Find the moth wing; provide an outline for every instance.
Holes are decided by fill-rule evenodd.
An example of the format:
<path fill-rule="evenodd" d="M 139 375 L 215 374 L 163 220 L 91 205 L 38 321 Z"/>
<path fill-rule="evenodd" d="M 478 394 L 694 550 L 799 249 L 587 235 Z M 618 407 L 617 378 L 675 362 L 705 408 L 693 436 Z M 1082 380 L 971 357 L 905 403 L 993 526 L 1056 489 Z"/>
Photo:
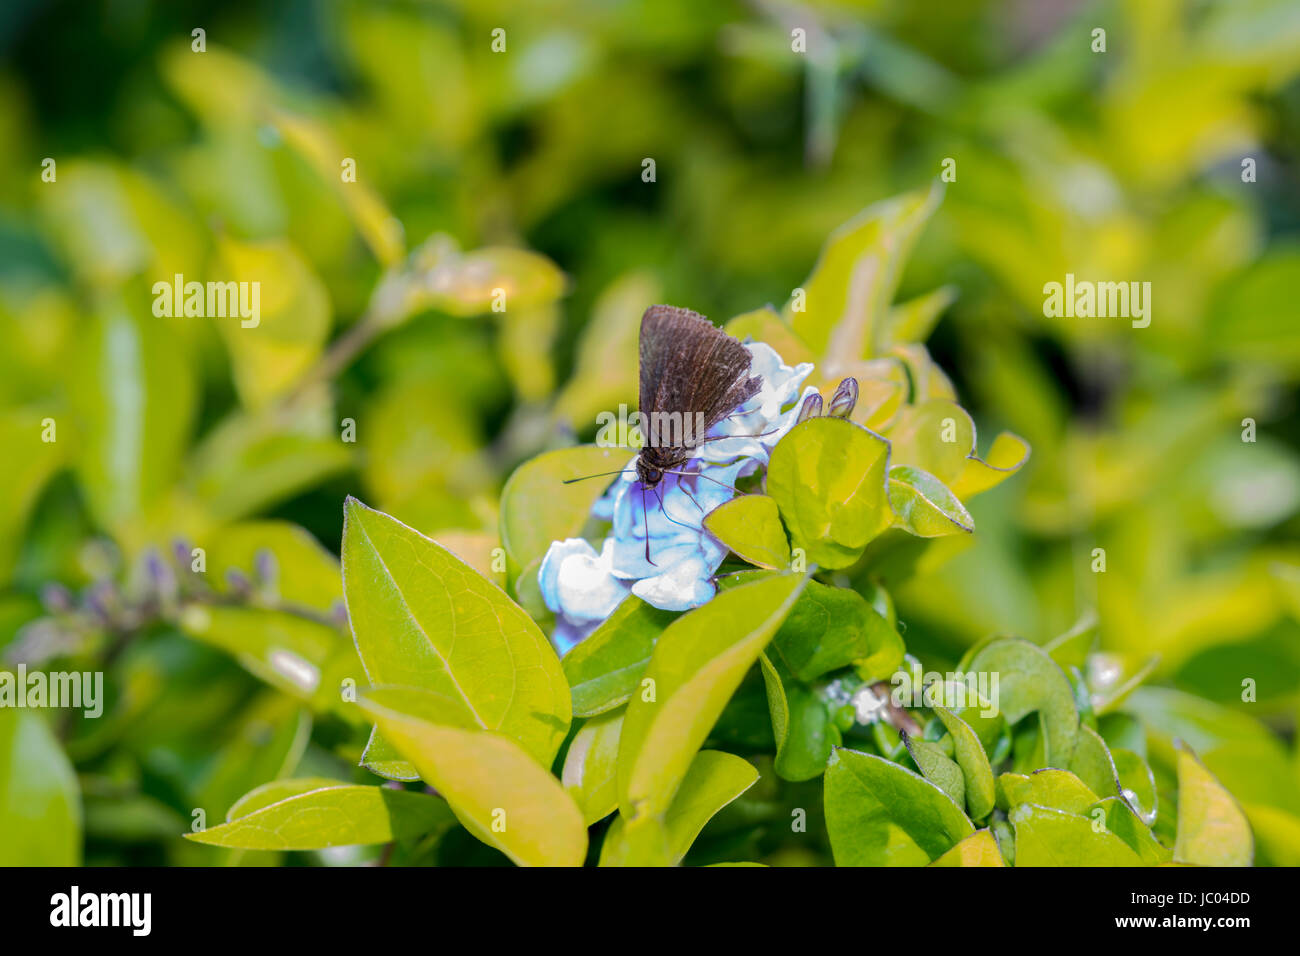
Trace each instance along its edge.
<path fill-rule="evenodd" d="M 762 380 L 747 375 L 751 364 L 751 354 L 737 340 L 718 329 L 702 316 L 690 310 L 663 305 L 649 307 L 643 316 L 640 333 L 640 408 L 643 416 L 655 412 L 676 412 L 693 420 L 697 413 L 703 415 L 706 429 L 714 425 L 759 390 Z"/>

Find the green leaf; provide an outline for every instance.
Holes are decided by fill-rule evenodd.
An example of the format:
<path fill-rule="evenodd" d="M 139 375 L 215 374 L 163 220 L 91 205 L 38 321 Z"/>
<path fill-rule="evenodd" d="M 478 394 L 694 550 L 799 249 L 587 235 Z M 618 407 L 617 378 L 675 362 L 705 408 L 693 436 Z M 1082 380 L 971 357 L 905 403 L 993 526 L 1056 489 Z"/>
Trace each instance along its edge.
<path fill-rule="evenodd" d="M 892 308 L 882 324 L 878 341 L 881 347 L 897 344 L 920 343 L 926 340 L 943 311 L 957 299 L 957 289 L 953 286 L 943 286 L 929 293 L 915 297 Z"/>
<path fill-rule="evenodd" d="M 769 649 L 769 655 L 780 660 L 787 670 L 800 681 L 810 682 L 827 673 L 855 664 L 864 680 L 872 676 L 882 679 L 893 673 L 902 662 L 906 650 L 894 626 L 857 592 L 810 581 L 775 636 Z"/>
<path fill-rule="evenodd" d="M 1255 804 L 1246 804 L 1244 808 L 1258 844 L 1258 855 L 1257 865 L 1268 865 L 1293 867 L 1300 866 L 1300 817 L 1278 808 Z"/>
<path fill-rule="evenodd" d="M 1096 644 L 1098 637 L 1098 619 L 1096 613 L 1092 611 L 1085 614 L 1070 630 L 1047 642 L 1042 647 L 1063 670 L 1073 667 L 1082 671 L 1086 665 L 1087 658 Z"/>
<path fill-rule="evenodd" d="M 332 710 L 348 716 L 353 712 L 342 702 L 341 687 L 344 678 L 363 682 L 364 674 L 354 649 L 338 631 L 322 623 L 289 612 L 251 607 L 192 604 L 183 611 L 180 620 L 182 630 L 189 636 L 231 654 L 247 669 L 263 681 L 321 711 Z"/>
<path fill-rule="evenodd" d="M 830 569 L 846 567 L 858 559 L 866 545 L 893 521 L 885 494 L 885 476 L 889 453 L 888 443 L 860 426 L 839 418 L 819 417 L 799 424 L 784 436 L 773 451 L 766 478 L 766 492 L 774 498 L 795 545 L 805 550 L 808 561 Z"/>
<path fill-rule="evenodd" d="M 1117 771 L 1109 750 L 1099 734 L 1088 726 L 1081 724 L 1075 750 L 1068 768 L 1099 797 L 1120 796 L 1120 790 Z"/>
<path fill-rule="evenodd" d="M 30 515 L 49 479 L 65 465 L 71 442 L 41 441 L 44 419 L 54 417 L 57 437 L 58 417 L 49 415 L 47 409 L 0 409 L 0 446 L 10 450 L 5 468 L 0 471 L 0 499 L 6 503 L 0 511 L 0 582 L 9 582 L 24 544 L 24 535 Z"/>
<path fill-rule="evenodd" d="M 1020 470 L 1030 457 L 1030 446 L 1024 439 L 1010 432 L 1003 432 L 996 437 L 986 457 L 982 460 L 973 451 L 966 459 L 961 473 L 950 486 L 953 494 L 962 500 L 967 500 L 972 496 L 993 488 Z"/>
<path fill-rule="evenodd" d="M 1008 814 L 1015 833 L 1015 866 L 1046 866 L 1069 867 L 1094 866 L 1142 866 L 1142 859 L 1118 835 L 1103 827 L 1095 827 L 1093 819 L 1061 810 L 1023 803 Z"/>
<path fill-rule="evenodd" d="M 329 402 L 322 400 L 286 420 L 284 411 L 269 409 L 257 413 L 233 412 L 210 431 L 191 454 L 190 477 L 196 493 L 214 518 L 232 521 L 259 512 L 347 468 L 353 461 L 352 446 L 340 441 L 338 432 L 321 431 L 321 422 L 334 414 Z"/>
<path fill-rule="evenodd" d="M 962 504 L 945 485 L 932 475 L 913 466 L 899 465 L 890 469 L 888 488 L 889 502 L 898 526 L 919 537 L 934 537 L 974 531 L 974 521 Z"/>
<path fill-rule="evenodd" d="M 189 437 L 196 398 L 196 377 L 189 367 L 184 346 L 170 331 L 170 326 L 152 317 L 142 318 L 117 301 L 94 316 L 75 354 L 69 386 L 79 433 L 75 462 L 82 491 L 95 518 L 130 544 L 139 535 L 138 518 L 167 495 L 178 476 L 180 458 Z"/>
<path fill-rule="evenodd" d="M 966 722 L 945 707 L 935 707 L 935 712 L 952 738 L 956 760 L 964 775 L 966 807 L 972 819 L 982 819 L 994 809 L 996 794 L 995 782 L 988 756 L 976 733 Z"/>
<path fill-rule="evenodd" d="M 430 307 L 465 318 L 491 313 L 497 289 L 504 293 L 508 312 L 552 303 L 564 293 L 565 276 L 552 261 L 537 253 L 524 249 L 499 246 L 487 247 L 463 253 L 445 236 L 435 236 L 412 255 L 419 275 L 412 288 L 412 300 L 403 311 L 404 316 Z"/>
<path fill-rule="evenodd" d="M 805 362 L 815 363 L 817 358 L 803 341 L 772 307 L 768 305 L 734 317 L 726 322 L 723 328 L 730 335 L 742 341 L 749 339 L 769 345 L 780 355 L 785 363 L 791 366 Z"/>
<path fill-rule="evenodd" d="M 345 153 L 322 122 L 274 109 L 269 118 L 286 143 L 306 159 L 323 184 L 330 185 L 356 227 L 378 261 L 385 266 L 393 266 L 401 260 L 404 252 L 404 241 L 401 223 L 395 218 L 372 186 L 360 180 L 344 182 L 339 174 L 338 157 Z"/>
<path fill-rule="evenodd" d="M 571 712 L 570 690 L 553 649 L 533 620 L 497 587 L 432 540 L 350 497 L 346 504 L 343 543 L 344 590 L 358 650 L 372 684 L 400 684 L 430 689 L 453 701 L 471 723 L 514 739 L 543 766 L 549 766 L 568 730 Z"/>
<path fill-rule="evenodd" d="M 1027 775 L 1012 773 L 1003 773 L 997 779 L 998 806 L 1007 811 L 1023 804 L 1032 804 L 1077 814 L 1083 812 L 1098 801 L 1098 796 L 1073 774 L 1068 771 L 1046 768 Z"/>
<path fill-rule="evenodd" d="M 656 641 L 667 625 L 679 615 L 657 609 L 631 594 L 622 601 L 610 616 L 588 637 L 575 646 L 562 660 L 563 670 L 572 690 L 573 712 L 576 716 L 593 716 L 622 705 L 631 697 L 651 657 Z"/>
<path fill-rule="evenodd" d="M 562 784 L 583 811 L 586 824 L 591 825 L 612 813 L 618 806 L 617 783 L 617 764 L 618 746 L 623 720 L 622 711 L 615 711 L 596 716 L 585 722 L 573 738 L 566 754 L 562 774 Z"/>
<path fill-rule="evenodd" d="M 783 571 L 790 567 L 790 549 L 775 500 L 765 495 L 749 494 L 736 497 L 716 508 L 704 518 L 704 527 L 710 534 L 744 560 L 759 567 Z"/>
<path fill-rule="evenodd" d="M 932 476 L 946 487 L 962 476 L 975 441 L 975 426 L 968 412 L 954 401 L 946 399 L 927 399 L 903 408 L 897 422 L 890 428 L 888 436 L 891 446 L 891 472 L 901 466 L 908 466 Z"/>
<path fill-rule="evenodd" d="M 904 264 L 924 224 L 934 212 L 942 198 L 943 186 L 937 181 L 931 187 L 876 203 L 836 230 L 826 242 L 811 276 L 804 282 L 805 308 L 798 312 L 787 306 L 784 317 L 819 356 L 846 361 L 873 355 L 889 332 L 886 319 Z"/>
<path fill-rule="evenodd" d="M 620 815 L 611 824 L 602 845 L 598 865 L 602 867 L 666 867 L 672 865 L 667 829 L 662 816 L 658 815 L 647 815 L 628 821 Z"/>
<path fill-rule="evenodd" d="M 300 792 L 234 817 L 226 823 L 195 833 L 183 834 L 188 840 L 209 845 L 256 850 L 313 850 L 341 846 L 376 844 L 415 837 L 453 822 L 446 804 L 432 795 L 395 790 L 378 786 L 338 785 Z"/>
<path fill-rule="evenodd" d="M 293 772 L 306 750 L 311 733 L 312 723 L 309 713 L 291 697 L 268 691 L 259 696 L 231 723 L 229 739 L 221 747 L 194 788 L 191 806 L 204 809 L 208 817 L 227 812 L 250 788 Z"/>
<path fill-rule="evenodd" d="M 777 774 L 785 780 L 798 781 L 813 779 L 824 772 L 833 747 L 840 742 L 840 734 L 833 724 L 824 702 L 810 689 L 796 682 L 773 663 L 766 653 L 760 656 L 760 666 L 764 680 L 774 738 L 777 747 L 773 766 Z"/>
<path fill-rule="evenodd" d="M 825 774 L 824 793 L 826 825 L 836 866 L 923 866 L 940 857 L 975 829 L 960 808 L 936 786 L 904 767 L 877 756 L 838 747 Z"/>
<path fill-rule="evenodd" d="M 966 787 L 963 772 L 959 765 L 947 755 L 942 747 L 935 743 L 911 736 L 904 732 L 900 732 L 904 743 L 915 764 L 927 780 L 934 784 L 958 806 L 963 806 Z"/>
<path fill-rule="evenodd" d="M 620 275 L 601 291 L 590 311 L 590 316 L 581 330 L 575 350 L 573 373 L 555 401 L 555 414 L 577 429 L 584 428 L 606 410 L 636 401 L 639 325 L 647 303 L 663 301 L 662 284 L 650 270 L 637 270 Z M 787 363 L 794 361 L 781 352 Z"/>
<path fill-rule="evenodd" d="M 316 361 L 330 332 L 332 304 L 322 281 L 292 245 L 282 238 L 248 243 L 224 237 L 218 241 L 218 260 L 223 282 L 249 283 L 260 289 L 257 315 L 246 319 L 240 309 L 242 302 L 237 296 L 225 306 L 225 318 L 207 313 L 229 351 L 236 388 L 243 404 L 249 408 L 261 408 L 293 387 Z"/>
<path fill-rule="evenodd" d="M 683 858 L 702 829 L 715 814 L 751 787 L 760 778 L 757 769 L 741 758 L 724 752 L 707 750 L 697 753 L 663 819 L 664 841 L 666 845 L 666 865 L 674 865 Z M 630 824 L 621 814 L 613 821 L 602 846 L 601 865 L 609 865 L 614 860 L 619 860 L 621 865 L 639 865 L 635 848 L 621 848 L 627 829 L 638 825 L 639 821 Z"/>
<path fill-rule="evenodd" d="M 1002 714 L 1009 724 L 1014 724 L 1030 713 L 1037 711 L 1040 716 L 1045 739 L 1046 764 L 1055 767 L 1068 767 L 1075 749 L 1079 725 L 1078 715 L 1069 681 L 1056 663 L 1040 647 L 1020 639 L 999 639 L 991 642 L 977 651 L 962 672 L 999 674 L 999 695 Z"/>
<path fill-rule="evenodd" d="M 30 866 L 76 866 L 81 864 L 82 833 L 80 792 L 77 777 L 70 762 L 40 713 L 0 706 L 0 835 L 0 864 L 7 867 Z"/>
<path fill-rule="evenodd" d="M 260 553 L 266 552 L 275 560 L 275 594 L 285 603 L 325 613 L 330 613 L 343 598 L 339 561 L 306 530 L 287 521 L 248 521 L 225 526 L 213 534 L 207 543 L 207 571 L 213 587 L 223 593 L 231 592 L 226 573 L 233 568 L 251 579 Z"/>
<path fill-rule="evenodd" d="M 346 781 L 323 777 L 302 777 L 275 780 L 256 787 L 244 794 L 233 803 L 227 812 L 225 818 L 227 822 L 295 796 L 312 791 L 335 787 L 348 786 Z"/>
<path fill-rule="evenodd" d="M 386 741 L 376 728 L 372 728 L 371 734 L 363 751 L 360 765 L 371 772 L 390 780 L 406 782 L 418 780 L 420 775 L 413 764 L 403 758 L 394 746 Z"/>
<path fill-rule="evenodd" d="M 1149 825 L 1155 820 L 1158 807 L 1158 799 L 1154 776 L 1150 767 L 1139 755 L 1127 749 L 1115 748 L 1110 751 L 1121 788 L 1121 794 L 1143 821 Z"/>
<path fill-rule="evenodd" d="M 552 542 L 578 536 L 589 519 L 592 506 L 615 478 L 596 478 L 565 484 L 566 480 L 613 472 L 628 467 L 633 451 L 629 449 L 584 445 L 543 453 L 517 468 L 507 481 L 501 496 L 501 539 L 513 566 L 520 569 L 544 555 Z"/>
<path fill-rule="evenodd" d="M 358 704 L 377 725 L 384 738 L 444 797 L 463 825 L 478 839 L 500 850 L 520 865 L 577 866 L 583 862 L 587 846 L 587 833 L 582 811 L 551 773 L 511 738 L 470 725 L 451 723 L 464 714 L 462 703 L 431 691 L 416 688 L 384 687 L 365 692 Z"/>
<path fill-rule="evenodd" d="M 1005 863 L 998 845 L 990 830 L 982 828 L 964 838 L 930 865 L 936 867 L 1005 867 Z"/>
<path fill-rule="evenodd" d="M 937 699 L 961 705 L 952 707 L 950 711 L 972 729 L 987 754 L 994 754 L 1004 730 L 1004 719 L 1002 713 L 992 706 L 978 691 L 965 681 L 946 680 L 937 685 Z M 920 670 L 911 675 L 911 685 L 914 689 L 920 681 Z M 968 676 L 973 676 L 970 672 L 966 672 Z"/>
<path fill-rule="evenodd" d="M 1245 813 L 1235 799 L 1203 765 L 1187 746 L 1179 746 L 1177 757 L 1178 801 L 1177 836 L 1173 858 L 1178 862 L 1210 866 L 1250 866 L 1253 858 L 1253 835 Z"/>
<path fill-rule="evenodd" d="M 694 756 L 748 670 L 779 627 L 804 586 L 806 577 L 786 574 L 721 591 L 712 601 L 676 619 L 660 636 L 642 682 L 652 682 L 629 702 L 619 750 L 619 805 L 625 817 L 662 813 L 672 800 Z"/>
<path fill-rule="evenodd" d="M 1159 843 L 1148 827 L 1135 814 L 1131 807 L 1118 797 L 1107 797 L 1082 812 L 1091 820 L 1096 818 L 1096 811 L 1100 810 L 1104 816 L 1104 825 L 1135 851 L 1146 865 L 1157 865 L 1170 862 L 1173 851 Z"/>

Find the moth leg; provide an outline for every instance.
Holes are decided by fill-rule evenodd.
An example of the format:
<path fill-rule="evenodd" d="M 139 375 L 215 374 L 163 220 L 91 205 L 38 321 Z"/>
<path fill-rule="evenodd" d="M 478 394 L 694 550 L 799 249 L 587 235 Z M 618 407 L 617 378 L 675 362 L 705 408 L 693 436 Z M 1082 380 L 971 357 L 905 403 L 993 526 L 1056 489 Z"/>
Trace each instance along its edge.
<path fill-rule="evenodd" d="M 699 477 L 713 482 L 735 493 L 735 488 L 700 472 L 669 471 L 665 470 L 663 474 L 671 474 L 681 476 Z"/>
<path fill-rule="evenodd" d="M 746 435 L 724 435 L 711 437 L 703 439 L 693 447 L 697 447 L 707 442 L 718 441 L 737 438 L 752 438 L 765 437 L 777 433 L 778 429 L 775 429 L 761 433 Z"/>
<path fill-rule="evenodd" d="M 645 557 L 647 562 L 652 565 L 657 567 L 650 557 L 650 541 L 648 529 L 648 511 L 646 503 L 646 487 L 643 482 L 642 487 L 643 511 L 643 525 L 645 532 Z"/>
<path fill-rule="evenodd" d="M 698 501 L 685 485 L 685 484 L 679 481 L 678 487 L 687 495 L 703 516 L 704 510 L 700 505 Z M 698 471 L 697 473 L 682 473 L 683 475 L 690 474 L 694 474 L 699 475 Z"/>
<path fill-rule="evenodd" d="M 692 531 L 698 530 L 691 526 L 683 523 L 673 518 L 667 511 L 664 500 L 658 488 L 657 487 L 653 489 L 659 502 L 662 514 L 670 521 L 680 526 Z M 678 487 L 682 487 L 680 483 Z"/>

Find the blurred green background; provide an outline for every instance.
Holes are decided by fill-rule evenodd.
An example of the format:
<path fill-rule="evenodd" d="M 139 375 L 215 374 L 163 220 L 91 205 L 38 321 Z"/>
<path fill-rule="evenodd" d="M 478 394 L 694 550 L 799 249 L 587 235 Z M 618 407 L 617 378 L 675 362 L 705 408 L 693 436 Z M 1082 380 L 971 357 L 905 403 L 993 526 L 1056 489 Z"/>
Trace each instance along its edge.
<path fill-rule="evenodd" d="M 0 649 L 9 659 L 111 667 L 103 726 L 57 726 L 84 796 L 87 862 L 196 862 L 210 851 L 167 838 L 190 826 L 186 808 L 228 802 L 290 763 L 325 767 L 329 720 L 310 731 L 282 720 L 287 704 L 221 654 L 161 623 L 144 643 L 124 619 L 155 550 L 203 543 L 211 570 L 248 569 L 259 546 L 280 549 L 279 589 L 329 617 L 344 495 L 354 494 L 482 562 L 496 542 L 496 494 L 514 466 L 540 450 L 593 435 L 596 412 L 635 402 L 635 326 L 647 303 L 669 301 L 723 320 L 769 302 L 779 307 L 809 273 L 826 235 L 871 202 L 929 183 L 954 158 L 956 175 L 907 268 L 899 299 L 944 286 L 952 299 L 928 344 L 986 437 L 1010 428 L 1034 447 L 1027 468 L 973 505 L 976 536 L 926 548 L 896 595 L 909 649 L 939 667 L 991 632 L 1047 641 L 1095 609 L 1103 647 L 1127 668 L 1159 656 L 1151 681 L 1201 699 L 1154 691 L 1137 704 L 1182 731 L 1240 800 L 1271 809 L 1274 862 L 1300 862 L 1300 766 L 1293 739 L 1300 698 L 1300 419 L 1295 415 L 1300 368 L 1300 7 L 1290 0 L 1086 2 L 530 2 L 8 2 L 0 19 L 0 421 L 7 459 L 0 471 Z M 189 280 L 261 279 L 264 335 L 251 342 L 230 320 L 153 316 L 151 285 L 179 273 Z M 1152 322 L 1043 317 L 1043 283 L 1081 278 L 1153 283 Z M 71 632 L 48 627 L 41 605 L 64 601 L 54 582 L 108 610 Z M 507 313 L 490 312 L 489 290 L 504 283 L 512 295 Z M 791 52 L 791 29 L 806 30 L 808 53 Z M 355 159 L 357 183 L 340 181 L 343 159 Z M 249 768 L 249 748 L 280 760 Z M 1105 548 L 1106 573 L 1092 572 L 1094 548 Z M 245 585 L 213 575 L 223 595 Z"/>

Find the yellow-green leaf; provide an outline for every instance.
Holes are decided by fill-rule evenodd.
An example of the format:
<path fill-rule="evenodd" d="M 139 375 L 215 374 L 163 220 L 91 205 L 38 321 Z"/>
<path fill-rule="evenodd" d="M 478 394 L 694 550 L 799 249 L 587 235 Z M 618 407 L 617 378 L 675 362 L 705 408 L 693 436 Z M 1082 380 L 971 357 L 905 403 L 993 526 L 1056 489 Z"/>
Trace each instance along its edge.
<path fill-rule="evenodd" d="M 918 537 L 934 537 L 974 531 L 974 521 L 960 501 L 934 476 L 915 467 L 903 465 L 890 468 L 888 489 L 889 501 L 898 525 Z"/>
<path fill-rule="evenodd" d="M 936 867 L 1005 867 L 1005 862 L 990 829 L 981 829 L 964 838 L 930 865 Z"/>
<path fill-rule="evenodd" d="M 1246 815 L 1236 800 L 1202 764 L 1184 744 L 1177 751 L 1178 805 L 1177 834 L 1174 852 L 1174 861 L 1209 866 L 1250 866 L 1253 856 L 1253 835 Z"/>
<path fill-rule="evenodd" d="M 376 844 L 415 837 L 452 823 L 447 805 L 431 795 L 371 786 L 341 785 L 306 791 L 252 811 L 209 829 L 183 835 L 194 842 L 217 846 L 257 850 L 314 850 L 340 846 Z"/>
<path fill-rule="evenodd" d="M 667 865 L 673 865 L 683 858 L 702 829 L 716 813 L 752 786 L 760 778 L 757 769 L 741 758 L 724 752 L 705 750 L 696 755 L 662 821 Z M 652 865 L 650 861 L 638 862 L 637 846 L 624 847 L 629 826 L 635 828 L 641 821 L 630 823 L 621 815 L 615 819 L 606 835 L 601 856 L 601 865 L 610 865 L 616 859 L 620 865 Z"/>
<path fill-rule="evenodd" d="M 675 620 L 660 636 L 640 686 L 628 705 L 619 750 L 619 806 L 626 817 L 662 813 L 671 803 L 695 755 L 744 676 L 779 627 L 801 591 L 806 577 L 783 574 L 720 592 L 713 600 Z"/>
<path fill-rule="evenodd" d="M 577 536 L 589 518 L 592 506 L 613 480 L 615 476 L 597 477 L 565 484 L 567 480 L 617 471 L 630 466 L 632 450 L 584 445 L 543 453 L 517 468 L 503 488 L 501 498 L 501 539 L 513 566 L 520 569 L 545 554 L 551 542 Z"/>
<path fill-rule="evenodd" d="M 808 561 L 829 568 L 843 568 L 855 562 L 869 542 L 893 521 L 884 489 L 890 447 L 884 440 L 857 425 L 839 418 L 819 417 L 800 423 L 782 438 L 772 454 L 766 479 L 766 491 L 776 502 L 795 545 L 805 550 Z"/>
<path fill-rule="evenodd" d="M 759 567 L 782 570 L 790 567 L 790 549 L 775 500 L 765 495 L 750 494 L 738 496 L 722 504 L 704 518 L 704 528 L 740 557 Z"/>
<path fill-rule="evenodd" d="M 598 715 L 586 721 L 575 735 L 568 748 L 562 772 L 562 784 L 583 811 L 585 822 L 589 825 L 601 820 L 617 809 L 617 764 L 618 746 L 623 720 L 623 711 L 617 710 Z"/>
<path fill-rule="evenodd" d="M 343 550 L 344 590 L 357 648 L 372 684 L 400 684 L 431 689 L 455 701 L 473 724 L 514 739 L 543 766 L 549 766 L 569 727 L 571 708 L 569 688 L 554 650 L 533 620 L 496 586 L 444 548 L 396 520 L 349 497 L 346 505 Z"/>
<path fill-rule="evenodd" d="M 496 732 L 445 723 L 461 708 L 438 694 L 413 688 L 372 688 L 358 702 L 388 742 L 445 798 L 460 821 L 479 839 L 503 852 L 519 865 L 577 866 L 582 864 L 587 849 L 587 832 L 582 811 L 554 776 L 514 741 Z"/>

